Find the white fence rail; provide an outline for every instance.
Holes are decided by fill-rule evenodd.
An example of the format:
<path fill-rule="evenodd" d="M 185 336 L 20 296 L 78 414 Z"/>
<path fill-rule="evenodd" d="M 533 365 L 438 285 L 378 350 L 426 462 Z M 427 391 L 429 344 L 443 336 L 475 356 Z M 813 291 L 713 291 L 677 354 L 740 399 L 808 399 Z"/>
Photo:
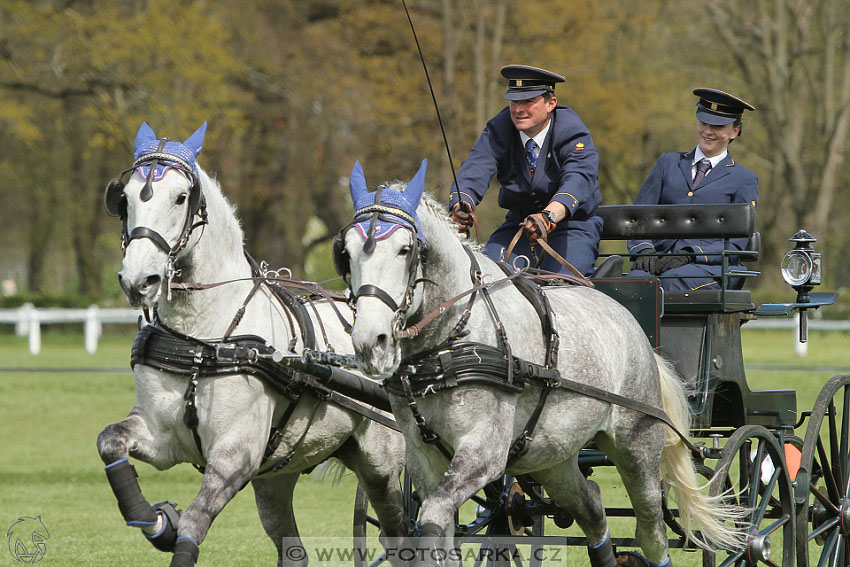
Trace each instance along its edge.
<path fill-rule="evenodd" d="M 85 309 L 36 308 L 28 302 L 17 309 L 0 309 L 0 324 L 14 324 L 18 336 L 28 336 L 29 349 L 32 354 L 39 354 L 41 347 L 41 325 L 56 323 L 82 323 L 84 327 L 85 349 L 90 354 L 95 353 L 102 333 L 102 323 L 137 324 L 141 311 L 128 308 L 103 308 L 93 305 Z M 748 322 L 743 329 L 790 329 L 796 337 L 798 323 L 796 318 L 764 318 Z M 850 321 L 826 320 L 810 318 L 807 326 L 811 330 L 850 331 Z M 806 345 L 798 343 L 795 338 L 795 352 L 800 356 L 806 356 Z"/>
<path fill-rule="evenodd" d="M 101 308 L 96 305 L 83 309 L 37 308 L 28 303 L 16 309 L 0 309 L 0 323 L 14 324 L 17 336 L 28 336 L 29 349 L 31 354 L 39 354 L 41 349 L 41 325 L 57 323 L 82 323 L 84 328 L 85 348 L 89 354 L 94 354 L 97 349 L 99 339 L 102 333 L 102 325 L 106 323 L 137 324 L 141 311 L 128 308 Z"/>

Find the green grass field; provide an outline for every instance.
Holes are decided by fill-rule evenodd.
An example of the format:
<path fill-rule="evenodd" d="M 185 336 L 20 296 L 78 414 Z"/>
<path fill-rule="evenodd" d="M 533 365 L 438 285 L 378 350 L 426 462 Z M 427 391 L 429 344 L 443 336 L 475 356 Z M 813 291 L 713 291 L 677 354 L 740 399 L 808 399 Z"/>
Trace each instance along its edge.
<path fill-rule="evenodd" d="M 44 333 L 42 353 L 35 357 L 28 354 L 26 339 L 6 334 L 0 335 L 0 368 L 43 369 L 43 371 L 0 371 L 0 529 L 5 530 L 21 516 L 40 516 L 50 533 L 43 565 L 82 566 L 136 566 L 167 565 L 170 559 L 153 548 L 136 530 L 124 526 L 96 451 L 96 436 L 105 425 L 124 418 L 134 402 L 133 381 L 127 367 L 132 334 L 114 334 L 105 336 L 96 355 L 86 355 L 81 335 Z M 247 487 L 229 504 L 215 522 L 201 549 L 200 563 L 204 565 L 232 566 L 275 565 L 274 547 L 266 537 L 257 516 L 251 487 Z M 794 358 L 792 331 L 744 331 L 744 358 L 748 365 L 795 365 L 841 367 L 850 371 L 850 335 L 837 332 L 810 332 L 809 355 L 804 359 Z M 337 484 L 305 475 L 296 490 L 296 512 L 302 535 L 350 538 L 355 482 L 349 473 Z M 148 465 L 136 463 L 142 488 L 149 501 L 172 499 L 183 507 L 192 500 L 200 484 L 200 474 L 186 464 L 167 471 L 157 471 Z M 789 388 L 798 391 L 798 410 L 810 409 L 823 383 L 838 371 L 794 370 L 755 370 L 747 372 L 752 389 Z M 586 564 L 584 549 L 573 549 L 561 557 L 560 564 Z M 617 489 L 617 477 L 598 475 L 604 496 Z M 701 564 L 698 554 L 674 556 L 676 566 Z M 0 566 L 18 564 L 8 551 L 0 551 Z M 97 368 L 111 371 L 93 373 L 58 371 L 76 368 Z M 618 533 L 619 523 L 613 523 L 614 536 L 631 537 L 631 533 Z"/>

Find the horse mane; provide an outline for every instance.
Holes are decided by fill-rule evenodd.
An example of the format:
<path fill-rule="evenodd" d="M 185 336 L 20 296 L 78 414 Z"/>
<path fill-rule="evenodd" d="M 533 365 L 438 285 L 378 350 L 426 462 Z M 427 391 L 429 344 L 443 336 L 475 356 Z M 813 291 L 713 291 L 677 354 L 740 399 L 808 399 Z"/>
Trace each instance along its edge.
<path fill-rule="evenodd" d="M 234 234 L 238 243 L 244 246 L 244 232 L 242 228 L 240 219 L 238 218 L 236 206 L 225 196 L 217 179 L 211 176 L 198 164 L 199 179 L 203 193 L 207 201 L 209 207 L 210 203 L 217 201 L 221 201 L 221 207 L 225 213 L 222 217 L 214 222 L 224 222 Z"/>
<path fill-rule="evenodd" d="M 481 246 L 478 242 L 465 233 L 460 231 L 458 226 L 451 220 L 447 208 L 437 199 L 426 190 L 422 195 L 419 206 L 416 213 L 418 214 L 424 211 L 442 222 L 445 226 L 455 237 L 474 251 L 479 251 Z M 388 188 L 401 191 L 406 187 L 405 183 L 396 181 L 388 185 Z"/>

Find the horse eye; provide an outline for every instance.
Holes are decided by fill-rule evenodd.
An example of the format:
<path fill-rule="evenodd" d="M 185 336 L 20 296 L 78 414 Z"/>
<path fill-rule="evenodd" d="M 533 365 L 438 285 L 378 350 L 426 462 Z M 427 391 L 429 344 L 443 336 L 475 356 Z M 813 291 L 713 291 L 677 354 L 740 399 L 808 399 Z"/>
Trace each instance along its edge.
<path fill-rule="evenodd" d="M 178 205 L 182 205 L 185 201 L 187 197 L 187 193 L 182 193 L 177 197 L 176 204 Z"/>
<path fill-rule="evenodd" d="M 398 256 L 407 256 L 411 252 L 412 248 L 411 246 L 405 246 L 400 249 Z"/>

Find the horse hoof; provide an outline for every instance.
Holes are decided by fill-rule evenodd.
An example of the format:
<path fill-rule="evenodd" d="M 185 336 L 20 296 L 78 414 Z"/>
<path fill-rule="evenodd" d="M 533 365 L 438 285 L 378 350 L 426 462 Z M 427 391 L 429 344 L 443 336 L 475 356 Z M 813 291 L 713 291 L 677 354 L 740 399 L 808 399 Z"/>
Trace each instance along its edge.
<path fill-rule="evenodd" d="M 650 567 L 649 561 L 641 555 L 635 552 L 627 551 L 616 552 L 615 555 L 618 567 Z"/>
<path fill-rule="evenodd" d="M 431 537 L 434 538 L 442 538 L 445 534 L 444 530 L 438 525 L 434 523 L 425 523 L 420 526 L 419 532 L 419 536 L 423 538 Z"/>
<path fill-rule="evenodd" d="M 179 519 L 182 512 L 176 509 L 176 504 L 172 502 L 160 502 L 151 507 L 157 515 L 162 517 L 162 528 L 154 535 L 145 534 L 145 536 L 152 544 L 157 549 L 164 552 L 170 552 L 174 551 L 177 538 L 177 531 Z"/>

